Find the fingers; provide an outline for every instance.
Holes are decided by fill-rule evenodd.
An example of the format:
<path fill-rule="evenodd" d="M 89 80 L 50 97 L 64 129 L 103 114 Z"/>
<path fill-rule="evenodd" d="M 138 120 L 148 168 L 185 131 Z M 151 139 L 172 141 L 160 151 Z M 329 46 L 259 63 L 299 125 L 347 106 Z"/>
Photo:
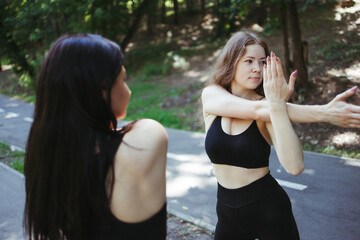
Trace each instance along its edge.
<path fill-rule="evenodd" d="M 271 64 L 272 66 L 271 61 L 271 60 L 269 56 L 267 58 L 267 68 L 266 68 L 268 80 L 270 81 L 272 79 Z"/>
<path fill-rule="evenodd" d="M 356 113 L 354 113 L 349 115 L 348 115 L 346 119 L 343 119 L 339 125 L 343 126 L 341 127 L 354 128 L 360 128 L 360 114 Z"/>
<path fill-rule="evenodd" d="M 277 76 L 276 66 L 277 68 L 276 63 L 276 57 L 274 53 L 272 51 L 271 54 L 271 62 L 270 60 L 271 64 L 271 69 L 272 77 L 277 77 L 278 75 Z"/>
<path fill-rule="evenodd" d="M 289 82 L 288 86 L 291 91 L 293 92 L 295 84 L 295 82 L 297 75 L 297 70 L 295 70 L 290 76 Z"/>
<path fill-rule="evenodd" d="M 276 66 L 277 76 L 281 77 L 283 76 L 283 72 L 281 62 L 279 58 L 277 57 L 275 57 L 276 61 Z"/>
<path fill-rule="evenodd" d="M 334 99 L 335 100 L 340 101 L 344 101 L 349 97 L 355 94 L 357 89 L 357 86 L 354 86 L 354 87 L 342 93 L 337 95 Z"/>
<path fill-rule="evenodd" d="M 267 72 L 267 64 L 265 64 L 263 68 L 263 78 L 264 84 L 267 84 L 268 79 Z"/>

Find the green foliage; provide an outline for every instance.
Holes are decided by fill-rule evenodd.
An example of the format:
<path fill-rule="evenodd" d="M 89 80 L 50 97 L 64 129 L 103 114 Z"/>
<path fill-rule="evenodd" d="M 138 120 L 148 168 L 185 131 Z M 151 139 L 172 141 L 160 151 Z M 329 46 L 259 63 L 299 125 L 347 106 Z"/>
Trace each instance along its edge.
<path fill-rule="evenodd" d="M 169 74 L 171 68 L 171 64 L 167 63 L 162 63 L 164 64 L 158 63 L 160 64 L 153 63 L 149 63 L 151 64 L 147 64 L 142 70 L 142 74 L 143 72 L 144 77 L 149 77 L 155 75 L 165 75 Z"/>
<path fill-rule="evenodd" d="M 25 153 L 21 151 L 16 150 L 14 151 L 6 144 L 2 142 L 0 142 L 0 161 L 1 161 L 18 171 L 22 173 L 24 172 L 24 159 Z"/>
<path fill-rule="evenodd" d="M 325 147 L 321 147 L 317 145 L 316 146 L 314 145 L 305 144 L 303 147 L 304 150 L 322 153 L 332 155 L 344 157 L 347 157 L 356 159 L 360 159 L 360 153 L 357 151 L 353 150 L 349 150 L 337 148 L 335 146 L 329 145 Z"/>
<path fill-rule="evenodd" d="M 117 0 L 112 1 L 92 0 L 81 0 L 77 1 L 65 0 L 54 0 L 50 1 L 46 0 L 29 1 L 23 0 L 2 0 L 0 3 L 0 56 L 8 60 L 7 63 L 13 65 L 13 71 L 21 76 L 21 82 L 25 79 L 27 87 L 34 87 L 41 64 L 45 54 L 55 40 L 60 36 L 66 33 L 76 33 L 89 32 L 98 33 L 112 40 L 119 41 L 119 36 L 126 33 L 136 9 L 143 1 Z M 132 5 L 127 5 L 130 1 Z"/>
<path fill-rule="evenodd" d="M 316 52 L 316 55 L 319 56 L 323 57 L 327 60 L 340 61 L 346 60 L 344 59 L 351 60 L 356 60 L 360 54 L 360 43 L 352 43 L 344 42 L 340 40 L 335 40 L 331 39 L 328 44 L 328 45 L 320 49 Z"/>
<path fill-rule="evenodd" d="M 143 118 L 151 118 L 156 120 L 167 127 L 188 130 L 194 130 L 194 124 L 197 130 L 202 130 L 202 124 L 197 122 L 194 118 L 194 114 L 198 109 L 193 105 L 200 99 L 200 94 L 191 94 L 191 97 L 188 102 L 178 102 L 181 98 L 180 96 L 190 91 L 199 91 L 204 86 L 201 84 L 192 84 L 183 88 L 169 89 L 166 85 L 153 82 L 154 77 L 143 77 L 137 76 L 130 80 L 128 84 L 132 92 L 131 99 L 127 110 L 128 116 L 125 120 L 133 120 Z"/>
<path fill-rule="evenodd" d="M 2 94 L 18 99 L 28 102 L 34 103 L 35 101 L 35 90 L 31 87 L 27 87 L 27 85 L 31 83 L 29 83 L 29 77 L 24 74 L 23 79 L 20 81 L 18 76 L 11 71 L 12 70 L 8 70 L 0 73 L 0 94 Z"/>
<path fill-rule="evenodd" d="M 267 37 L 272 35 L 277 32 L 279 32 L 282 28 L 282 26 L 280 22 L 278 17 L 277 16 L 273 16 L 275 17 L 272 17 L 270 21 L 269 21 L 265 24 L 264 31 L 262 33 L 263 36 Z"/>

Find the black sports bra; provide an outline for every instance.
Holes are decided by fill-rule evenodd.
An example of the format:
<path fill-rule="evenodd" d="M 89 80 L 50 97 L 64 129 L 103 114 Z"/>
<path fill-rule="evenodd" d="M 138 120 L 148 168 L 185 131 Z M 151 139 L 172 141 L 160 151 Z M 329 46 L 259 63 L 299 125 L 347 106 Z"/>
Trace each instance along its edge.
<path fill-rule="evenodd" d="M 217 116 L 208 131 L 205 140 L 205 150 L 212 163 L 217 164 L 221 164 L 247 168 L 259 168 L 269 166 L 270 145 L 269 145 L 260 132 L 255 121 L 253 121 L 249 127 L 243 132 L 237 135 L 230 135 L 224 132 L 221 125 L 221 116 Z"/>

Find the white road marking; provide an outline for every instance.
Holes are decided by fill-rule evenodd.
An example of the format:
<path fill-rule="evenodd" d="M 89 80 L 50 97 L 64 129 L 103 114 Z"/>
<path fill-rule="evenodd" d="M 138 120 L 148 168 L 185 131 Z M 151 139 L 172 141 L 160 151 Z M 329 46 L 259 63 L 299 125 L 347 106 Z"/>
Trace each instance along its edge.
<path fill-rule="evenodd" d="M 33 123 L 31 122 L 33 122 L 33 118 L 27 117 L 26 116 L 23 120 L 27 122 Z"/>
<path fill-rule="evenodd" d="M 276 179 L 279 184 L 279 185 L 301 191 L 307 188 L 308 186 L 302 184 L 290 182 L 288 181 Z"/>
<path fill-rule="evenodd" d="M 19 114 L 18 113 L 8 112 L 5 116 L 4 118 L 8 118 L 6 119 L 11 118 L 15 118 L 19 116 Z"/>
<path fill-rule="evenodd" d="M 25 152 L 25 150 L 19 147 L 14 145 L 10 145 L 11 152 L 12 151 L 18 151 Z"/>
<path fill-rule="evenodd" d="M 5 106 L 10 107 L 17 107 L 20 105 L 17 103 L 9 103 Z"/>

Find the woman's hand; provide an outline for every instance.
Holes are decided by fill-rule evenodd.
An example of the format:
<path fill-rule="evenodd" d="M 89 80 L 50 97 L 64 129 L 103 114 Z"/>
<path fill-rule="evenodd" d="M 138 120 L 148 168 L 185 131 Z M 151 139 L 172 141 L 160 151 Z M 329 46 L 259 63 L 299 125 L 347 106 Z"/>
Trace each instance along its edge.
<path fill-rule="evenodd" d="M 276 101 L 287 102 L 294 90 L 295 81 L 297 73 L 295 70 L 290 76 L 289 84 L 288 85 L 284 76 L 280 59 L 271 51 L 271 57 L 267 56 L 267 64 L 263 67 L 264 90 L 267 101 Z"/>
<path fill-rule="evenodd" d="M 291 124 L 288 114 L 286 102 L 293 91 L 294 87 L 296 72 L 292 74 L 291 80 L 288 85 L 284 76 L 280 61 L 272 51 L 271 53 L 271 59 L 267 57 L 267 65 L 264 66 L 264 90 L 266 98 L 269 104 L 270 122 L 266 122 L 266 127 L 273 143 L 279 160 L 281 164 L 289 174 L 296 175 L 300 174 L 304 169 L 304 162 L 303 153 L 300 141 Z"/>
<path fill-rule="evenodd" d="M 327 115 L 326 120 L 331 124 L 342 127 L 351 128 L 360 128 L 360 106 L 355 105 L 347 103 L 346 99 L 354 95 L 357 90 L 357 86 L 356 86 L 342 93 L 337 95 L 333 100 L 324 106 L 324 110 L 326 115 Z"/>

